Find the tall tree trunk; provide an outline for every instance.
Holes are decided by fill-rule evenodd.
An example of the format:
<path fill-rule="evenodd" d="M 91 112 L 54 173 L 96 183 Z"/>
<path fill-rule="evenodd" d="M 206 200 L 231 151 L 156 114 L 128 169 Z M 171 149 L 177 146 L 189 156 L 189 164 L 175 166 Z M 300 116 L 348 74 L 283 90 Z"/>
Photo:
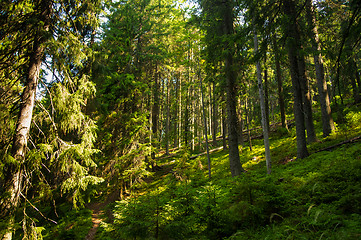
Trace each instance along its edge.
<path fill-rule="evenodd" d="M 27 145 L 32 118 L 36 95 L 36 91 L 42 60 L 44 53 L 44 44 L 47 40 L 48 33 L 50 25 L 51 7 L 51 1 L 44 0 L 39 2 L 40 12 L 39 20 L 41 20 L 43 24 L 42 26 L 35 26 L 37 34 L 34 36 L 34 40 L 31 52 L 29 54 L 30 57 L 28 71 L 26 78 L 25 86 L 22 94 L 19 114 L 13 139 L 13 143 L 11 151 L 11 155 L 14 160 L 7 162 L 4 168 L 4 181 L 1 187 L 1 194 L 5 194 L 8 196 L 0 201 L 0 217 L 8 221 L 7 229 L 4 235 L 0 237 L 4 240 L 11 240 L 12 238 L 14 220 L 14 216 L 20 202 L 20 198 L 23 188 L 23 178 L 25 157 Z"/>
<path fill-rule="evenodd" d="M 213 107 L 212 122 L 213 127 L 212 128 L 213 132 L 212 133 L 213 146 L 217 146 L 217 130 L 218 126 L 217 117 L 218 114 L 217 109 L 218 109 L 216 97 L 216 85 L 214 81 L 213 83 L 213 98 L 212 103 Z"/>
<path fill-rule="evenodd" d="M 234 69 L 233 57 L 234 47 L 232 41 L 228 41 L 225 45 L 226 54 L 225 59 L 225 74 L 226 78 L 227 100 L 227 108 L 229 143 L 229 154 L 230 168 L 232 176 L 237 176 L 241 174 L 244 170 L 240 161 L 238 143 L 238 133 L 237 129 L 238 125 L 236 108 L 237 102 L 237 95 L 236 84 L 237 74 Z M 224 24 L 223 27 L 225 36 L 231 36 L 233 33 L 233 2 L 229 0 L 225 0 L 223 6 L 224 6 L 223 17 Z"/>
<path fill-rule="evenodd" d="M 310 89 L 309 81 L 306 74 L 306 67 L 304 55 L 302 53 L 302 47 L 301 45 L 301 50 L 299 53 L 298 57 L 298 61 L 299 75 L 302 80 L 301 81 L 302 84 L 301 87 L 303 95 L 303 102 L 304 108 L 305 122 L 307 133 L 307 141 L 310 143 L 314 142 L 317 140 L 313 121 L 312 104 L 311 94 Z"/>
<path fill-rule="evenodd" d="M 278 88 L 278 98 L 279 106 L 280 110 L 281 120 L 282 127 L 288 130 L 288 128 L 285 111 L 285 106 L 284 97 L 283 84 L 281 70 L 280 63 L 280 59 L 277 42 L 276 35 L 274 35 L 273 40 L 273 47 L 275 56 L 276 76 Z"/>
<path fill-rule="evenodd" d="M 358 64 L 357 66 L 356 60 L 354 60 L 355 74 L 356 79 L 358 86 L 358 90 L 361 95 L 361 84 L 360 73 L 358 69 Z"/>
<path fill-rule="evenodd" d="M 270 121 L 269 114 L 270 116 L 269 101 L 269 97 L 268 76 L 268 72 L 266 66 L 266 59 L 265 61 L 264 78 L 264 99 L 266 119 L 265 120 L 267 132 L 270 133 Z"/>
<path fill-rule="evenodd" d="M 207 120 L 206 116 L 204 99 L 203 88 L 201 72 L 201 70 L 199 70 L 199 80 L 200 84 L 201 100 L 203 117 L 204 131 L 205 140 L 206 146 L 207 157 L 208 167 L 208 176 L 210 180 L 211 178 L 211 163 L 209 149 L 208 137 L 207 128 Z"/>
<path fill-rule="evenodd" d="M 189 146 L 189 112 L 190 97 L 189 88 L 187 88 L 186 91 L 186 97 L 185 101 L 186 101 L 184 108 L 185 106 L 184 121 L 184 146 L 188 148 Z"/>
<path fill-rule="evenodd" d="M 165 139 L 166 151 L 166 155 L 169 155 L 169 144 L 170 126 L 170 92 L 169 87 L 170 89 L 170 80 L 169 78 L 166 80 L 167 84 L 166 107 L 166 118 L 165 135 Z"/>
<path fill-rule="evenodd" d="M 312 47 L 314 52 L 313 55 L 316 73 L 316 77 L 319 96 L 319 100 L 321 109 L 321 113 L 323 132 L 324 137 L 328 136 L 331 132 L 335 130 L 334 122 L 331 113 L 330 100 L 329 98 L 327 85 L 324 72 L 323 59 L 321 53 L 321 47 L 319 42 L 318 31 L 315 18 L 314 9 L 311 0 L 307 0 L 306 5 L 306 14 L 307 20 L 310 30 L 311 39 Z"/>
<path fill-rule="evenodd" d="M 226 108 L 224 103 L 222 103 L 221 113 L 222 119 L 222 124 L 221 122 L 222 130 L 222 137 L 223 135 L 222 142 L 223 150 L 226 150 L 227 148 L 227 139 L 226 141 L 227 135 L 227 127 L 228 129 L 227 125 L 226 116 L 226 112 L 225 108 Z M 224 98 L 224 96 L 221 97 Z"/>
<path fill-rule="evenodd" d="M 181 74 L 179 74 L 178 85 L 178 90 L 179 98 L 178 102 L 179 102 L 178 121 L 178 145 L 179 149 L 181 147 L 182 131 L 181 132 L 182 126 L 182 85 Z"/>
<path fill-rule="evenodd" d="M 242 111 L 242 104 L 240 99 L 238 99 L 238 109 L 237 113 L 238 121 L 238 130 L 239 144 L 243 146 L 244 145 L 243 132 L 243 128 Z"/>
<path fill-rule="evenodd" d="M 213 108 L 212 106 L 213 102 L 212 85 L 210 84 L 208 85 L 209 89 L 209 94 L 208 115 L 208 119 L 209 133 L 210 135 L 213 131 L 212 130 L 213 125 L 212 124 Z"/>
<path fill-rule="evenodd" d="M 270 174 L 271 172 L 271 157 L 270 153 L 269 134 L 269 127 L 267 123 L 267 113 L 265 101 L 265 98 L 263 94 L 263 90 L 262 81 L 261 66 L 259 61 L 256 62 L 257 73 L 258 85 L 260 101 L 261 109 L 261 113 L 262 125 L 264 142 L 265 150 L 267 173 Z M 254 47 L 255 55 L 258 51 L 258 41 L 256 31 L 254 34 Z"/>
<path fill-rule="evenodd" d="M 152 116 L 152 139 L 151 143 L 153 148 L 154 148 L 157 147 L 156 141 L 157 142 L 158 141 L 157 136 L 158 131 L 159 113 L 160 106 L 159 101 L 159 87 L 160 89 L 159 78 L 158 65 L 156 64 L 154 72 L 153 94 Z M 155 153 L 154 149 L 152 149 L 151 155 L 152 159 L 155 159 Z"/>
<path fill-rule="evenodd" d="M 248 101 L 248 96 L 246 96 L 245 104 L 246 120 L 247 131 L 249 146 L 251 153 L 252 151 L 252 147 L 251 132 L 249 126 L 249 116 Z"/>
<path fill-rule="evenodd" d="M 173 146 L 174 148 L 178 147 L 178 132 L 179 127 L 178 120 L 178 94 L 179 90 L 178 83 L 178 79 L 175 75 L 175 81 L 174 85 L 175 91 L 175 97 L 174 118 L 174 130 L 173 135 L 174 133 L 174 139 Z"/>
<path fill-rule="evenodd" d="M 293 0 L 283 0 L 283 7 L 285 14 L 289 17 L 290 21 L 285 30 L 288 37 L 287 41 L 288 55 L 293 88 L 294 102 L 294 111 L 296 127 L 297 153 L 297 158 L 306 158 L 309 154 L 307 148 L 305 129 L 305 120 L 303 106 L 302 82 L 304 79 L 299 76 L 299 68 L 298 66 L 299 62 L 298 60 L 300 52 L 300 45 L 299 41 L 300 37 L 298 31 L 297 21 L 296 20 L 297 14 Z"/>
<path fill-rule="evenodd" d="M 361 102 L 361 98 L 359 90 L 361 86 L 357 87 L 356 79 L 357 80 L 359 81 L 359 79 L 356 62 L 354 61 L 353 57 L 351 57 L 349 67 L 348 65 L 349 70 L 350 80 L 351 83 L 354 100 L 355 103 L 359 103 Z"/>

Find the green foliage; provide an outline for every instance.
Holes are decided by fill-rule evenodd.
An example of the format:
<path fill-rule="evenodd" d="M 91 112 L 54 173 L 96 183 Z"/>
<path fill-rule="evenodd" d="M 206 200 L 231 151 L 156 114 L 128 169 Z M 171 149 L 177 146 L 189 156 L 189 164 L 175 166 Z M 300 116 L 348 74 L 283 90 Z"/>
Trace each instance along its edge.
<path fill-rule="evenodd" d="M 360 128 L 361 126 L 361 112 L 349 112 L 345 117 L 347 122 L 351 128 Z"/>
<path fill-rule="evenodd" d="M 91 211 L 87 209 L 77 210 L 76 211 L 71 209 L 71 205 L 67 204 L 63 204 L 58 206 L 58 212 L 62 217 L 60 221 L 55 225 L 46 225 L 43 235 L 44 240 L 50 239 L 57 240 L 63 240 L 67 239 L 78 240 L 84 239 L 88 232 L 92 226 L 92 220 Z"/>
<path fill-rule="evenodd" d="M 115 219 L 114 224 L 107 224 L 104 228 L 102 237 L 129 239 L 137 238 L 142 239 L 156 238 L 167 239 L 315 239 L 323 238 L 336 239 L 341 236 L 345 239 L 356 239 L 361 232 L 358 222 L 361 216 L 360 179 L 361 174 L 360 143 L 342 146 L 333 150 L 316 153 L 302 160 L 294 160 L 295 150 L 288 150 L 295 140 L 293 136 L 285 136 L 271 139 L 272 155 L 274 162 L 272 175 L 265 175 L 264 157 L 262 157 L 262 141 L 254 140 L 254 152 L 250 152 L 246 149 L 242 149 L 242 161 L 248 172 L 236 178 L 230 178 L 228 170 L 227 154 L 221 151 L 212 154 L 213 179 L 210 183 L 206 177 L 206 169 L 202 170 L 197 169 L 198 159 L 190 160 L 186 150 L 181 151 L 177 157 L 172 171 L 162 173 L 165 175 L 152 175 L 160 178 L 150 185 L 139 195 L 117 203 L 114 212 Z M 334 144 L 334 140 L 315 143 L 314 148 L 320 148 Z M 181 169 L 187 172 L 187 179 L 179 179 L 173 174 Z M 205 161 L 206 157 L 201 157 L 200 161 Z"/>

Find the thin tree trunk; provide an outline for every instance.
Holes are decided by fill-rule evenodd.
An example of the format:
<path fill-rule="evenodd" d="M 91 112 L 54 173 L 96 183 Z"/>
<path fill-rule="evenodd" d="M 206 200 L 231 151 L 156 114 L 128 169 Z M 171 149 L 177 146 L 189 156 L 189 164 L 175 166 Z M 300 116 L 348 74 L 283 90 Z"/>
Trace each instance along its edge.
<path fill-rule="evenodd" d="M 306 7 L 306 15 L 310 30 L 312 47 L 314 52 L 313 55 L 316 73 L 316 77 L 319 96 L 319 100 L 321 109 L 321 113 L 323 132 L 324 137 L 328 136 L 335 128 L 333 119 L 331 114 L 331 110 L 330 103 L 326 81 L 324 71 L 323 61 L 321 53 L 321 47 L 319 41 L 318 33 L 313 6 L 311 0 L 307 0 Z"/>
<path fill-rule="evenodd" d="M 182 126 L 182 87 L 181 74 L 179 74 L 178 90 L 179 92 L 179 105 L 178 118 L 179 116 L 178 123 L 178 146 L 180 149 L 181 145 L 182 131 L 181 132 Z"/>
<path fill-rule="evenodd" d="M 209 86 L 209 96 L 208 113 L 208 117 L 209 125 L 208 123 L 209 129 L 209 130 L 210 135 L 213 131 L 212 130 L 213 125 L 212 124 L 213 108 L 212 106 L 213 102 L 212 91 L 212 87 L 210 83 Z"/>
<path fill-rule="evenodd" d="M 208 168 L 208 176 L 210 180 L 211 178 L 211 163 L 209 151 L 208 135 L 207 130 L 207 121 L 205 109 L 204 98 L 202 82 L 201 72 L 199 69 L 199 77 L 201 96 L 202 108 L 203 116 L 204 132 L 206 147 L 207 156 Z"/>
<path fill-rule="evenodd" d="M 165 81 L 167 81 L 167 87 L 166 104 L 166 122 L 165 133 L 166 155 L 169 155 L 169 144 L 170 126 L 170 99 L 169 101 L 170 95 L 169 97 L 170 93 L 169 91 L 170 85 L 170 80 L 169 78 Z"/>
<path fill-rule="evenodd" d="M 248 138 L 249 146 L 251 153 L 252 151 L 252 145 L 251 134 L 249 126 L 249 116 L 248 101 L 248 97 L 247 95 L 245 102 L 246 100 L 245 105 L 246 117 L 246 121 L 247 130 Z"/>
<path fill-rule="evenodd" d="M 158 147 L 157 146 L 156 142 L 157 142 L 158 125 L 159 119 L 159 111 L 160 107 L 159 100 L 159 89 L 160 87 L 159 80 L 158 65 L 156 64 L 154 72 L 153 94 L 152 116 L 152 139 L 151 143 L 153 148 L 151 154 L 152 159 L 155 159 L 155 152 L 154 148 Z"/>
<path fill-rule="evenodd" d="M 217 127 L 218 129 L 217 117 L 218 113 L 217 112 L 218 106 L 217 108 L 216 93 L 216 85 L 214 81 L 213 84 L 213 98 L 212 103 L 213 107 L 212 122 L 213 127 L 212 128 L 213 132 L 212 133 L 213 146 L 217 146 Z"/>
<path fill-rule="evenodd" d="M 186 93 L 185 106 L 184 121 L 184 146 L 188 148 L 189 146 L 189 104 L 190 102 L 189 97 L 190 99 L 189 92 L 189 88 L 186 88 Z"/>
<path fill-rule="evenodd" d="M 264 140 L 265 151 L 266 161 L 267 170 L 267 174 L 271 174 L 271 157 L 270 153 L 269 134 L 269 126 L 267 126 L 267 113 L 264 95 L 263 96 L 263 91 L 261 70 L 261 66 L 259 61 L 256 62 L 257 73 L 258 85 L 260 101 L 261 109 L 261 115 Z M 258 51 L 258 41 L 256 31 L 254 34 L 254 50 L 256 54 Z"/>
<path fill-rule="evenodd" d="M 281 70 L 280 63 L 280 59 L 277 42 L 276 38 L 276 34 L 273 38 L 273 47 L 275 56 L 276 76 L 278 88 L 278 100 L 280 109 L 281 121 L 282 127 L 288 130 L 288 128 L 285 111 L 285 106 L 284 97 L 283 84 Z"/>
<path fill-rule="evenodd" d="M 270 133 L 270 121 L 269 114 L 270 116 L 269 101 L 269 95 L 268 78 L 268 72 L 266 66 L 266 59 L 265 61 L 264 79 L 264 98 L 266 118 L 265 121 L 266 121 L 266 125 L 268 134 Z"/>
<path fill-rule="evenodd" d="M 229 154 L 230 168 L 232 176 L 237 176 L 241 174 L 244 170 L 240 161 L 238 143 L 238 133 L 237 129 L 238 125 L 236 108 L 237 102 L 237 97 L 236 84 L 237 74 L 234 69 L 233 56 L 233 51 L 234 47 L 232 41 L 226 43 L 225 48 L 227 51 L 225 59 L 225 74 L 226 78 L 227 100 L 228 133 L 229 135 L 228 143 L 229 147 Z M 233 2 L 229 0 L 226 0 L 223 5 L 224 7 L 223 15 L 224 27 L 224 35 L 229 36 L 233 34 Z"/>
<path fill-rule="evenodd" d="M 221 126 L 222 124 L 222 137 L 223 135 L 222 142 L 223 150 L 226 150 L 227 148 L 227 140 L 226 142 L 227 134 L 227 129 L 226 112 L 224 104 L 225 105 L 223 102 L 221 110 L 222 121 Z"/>
<path fill-rule="evenodd" d="M 243 146 L 244 145 L 243 132 L 243 127 L 242 114 L 241 107 L 242 105 L 240 99 L 238 99 L 238 109 L 237 113 L 238 121 L 238 130 L 239 144 Z"/>
<path fill-rule="evenodd" d="M 303 108 L 302 83 L 301 81 L 303 80 L 299 75 L 299 70 L 298 63 L 299 65 L 298 57 L 300 49 L 300 43 L 298 42 L 300 38 L 297 28 L 298 28 L 296 20 L 296 14 L 295 6 L 293 0 L 284 0 L 283 2 L 284 12 L 289 18 L 291 22 L 287 25 L 286 32 L 289 37 L 287 40 L 288 56 L 290 65 L 290 69 L 292 81 L 294 98 L 294 111 L 296 127 L 297 153 L 297 158 L 306 158 L 309 154 L 307 148 L 305 129 L 305 120 Z"/>

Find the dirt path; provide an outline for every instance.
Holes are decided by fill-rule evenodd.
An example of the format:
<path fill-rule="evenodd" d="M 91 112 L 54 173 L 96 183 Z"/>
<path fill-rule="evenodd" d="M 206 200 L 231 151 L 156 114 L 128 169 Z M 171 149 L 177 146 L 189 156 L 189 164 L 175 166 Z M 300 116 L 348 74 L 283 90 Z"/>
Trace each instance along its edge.
<path fill-rule="evenodd" d="M 100 202 L 92 203 L 87 206 L 88 209 L 92 210 L 92 220 L 93 226 L 89 231 L 86 237 L 85 236 L 85 240 L 94 240 L 96 236 L 96 233 L 99 227 L 101 222 L 105 220 L 104 218 L 103 220 L 104 214 L 104 209 L 107 205 L 116 201 L 119 197 L 119 193 L 118 191 L 114 191 L 107 196 L 105 201 L 104 202 Z M 111 212 L 107 211 L 105 215 L 106 215 L 108 220 L 111 218 Z"/>
<path fill-rule="evenodd" d="M 89 209 L 92 210 L 92 220 L 93 226 L 89 231 L 86 237 L 85 236 L 85 240 L 91 240 L 95 239 L 96 233 L 99 226 L 102 221 L 103 208 L 105 207 L 105 203 L 93 203 L 88 206 Z"/>

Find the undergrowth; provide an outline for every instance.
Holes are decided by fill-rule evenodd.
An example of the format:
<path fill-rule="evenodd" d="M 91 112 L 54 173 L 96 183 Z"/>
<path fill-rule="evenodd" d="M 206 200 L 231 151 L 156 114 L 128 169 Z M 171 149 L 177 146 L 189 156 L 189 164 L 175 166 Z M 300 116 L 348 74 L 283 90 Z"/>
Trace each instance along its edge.
<path fill-rule="evenodd" d="M 171 162 L 153 175 L 152 181 L 139 187 L 128 199 L 110 205 L 114 219 L 102 223 L 97 234 L 97 239 L 252 239 L 361 239 L 361 141 L 342 145 L 327 151 L 320 150 L 361 134 L 359 112 L 349 109 L 345 114 L 346 124 L 338 126 L 338 131 L 324 139 L 319 131 L 317 135 L 319 141 L 309 145 L 310 156 L 303 159 L 296 159 L 295 139 L 294 128 L 290 132 L 279 131 L 271 135 L 272 174 L 267 175 L 263 147 L 263 140 L 254 140 L 252 152 L 247 146 L 240 147 L 241 161 L 247 172 L 235 178 L 230 177 L 228 157 L 227 151 L 218 151 L 211 154 L 212 170 L 212 179 L 208 179 L 207 162 L 206 154 L 189 161 L 190 151 L 184 149 L 168 159 L 162 158 L 162 163 Z M 61 233 L 49 233 L 44 237 L 59 239 Z M 66 224 L 56 229 L 76 229 L 68 225 L 69 221 L 65 219 Z"/>

